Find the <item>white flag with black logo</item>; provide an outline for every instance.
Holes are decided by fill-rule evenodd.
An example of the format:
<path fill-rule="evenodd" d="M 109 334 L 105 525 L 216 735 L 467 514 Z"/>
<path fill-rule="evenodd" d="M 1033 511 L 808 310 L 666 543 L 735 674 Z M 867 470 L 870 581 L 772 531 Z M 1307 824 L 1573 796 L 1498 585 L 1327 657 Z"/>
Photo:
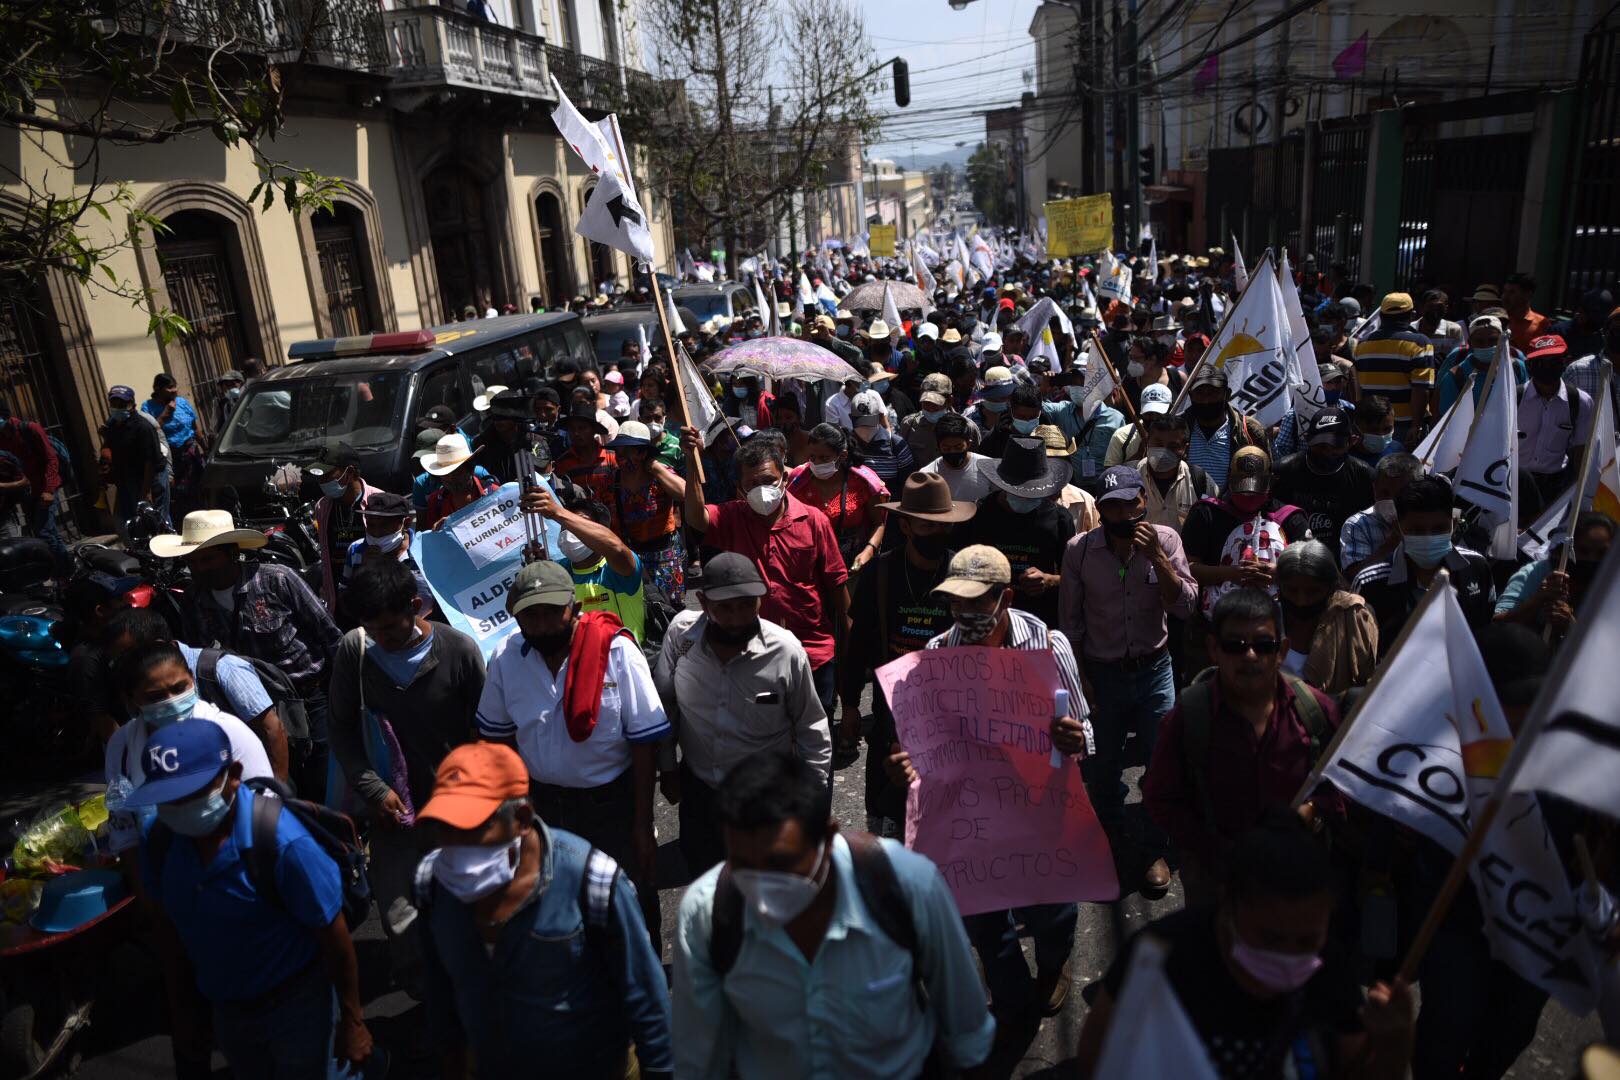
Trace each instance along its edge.
<path fill-rule="evenodd" d="M 1457 497 L 1483 510 L 1482 521 L 1494 530 L 1490 553 L 1492 558 L 1511 559 L 1516 556 L 1519 486 L 1516 460 L 1518 447 L 1517 405 L 1519 393 L 1513 376 L 1510 350 L 1499 349 L 1493 364 L 1494 375 L 1480 403 L 1455 476 L 1455 492 Z"/>
<path fill-rule="evenodd" d="M 1231 314 L 1205 352 L 1203 362 L 1223 369 L 1227 375 L 1231 404 L 1241 414 L 1251 416 L 1264 427 L 1280 423 L 1291 407 L 1290 349 L 1285 306 L 1269 251 L 1259 264 Z M 1183 395 L 1183 408 L 1191 395 Z"/>

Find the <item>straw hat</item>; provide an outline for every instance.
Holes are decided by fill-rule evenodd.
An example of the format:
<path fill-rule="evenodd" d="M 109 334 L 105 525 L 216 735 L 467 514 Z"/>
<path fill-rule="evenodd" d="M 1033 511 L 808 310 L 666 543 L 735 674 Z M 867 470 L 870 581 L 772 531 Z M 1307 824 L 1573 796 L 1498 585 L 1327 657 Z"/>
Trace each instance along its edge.
<path fill-rule="evenodd" d="M 188 513 L 183 520 L 181 532 L 177 534 L 162 534 L 152 537 L 149 546 L 153 555 L 163 558 L 177 558 L 213 547 L 232 545 L 253 550 L 262 547 L 268 542 L 266 536 L 257 530 L 237 528 L 230 512 L 223 510 L 201 510 Z"/>

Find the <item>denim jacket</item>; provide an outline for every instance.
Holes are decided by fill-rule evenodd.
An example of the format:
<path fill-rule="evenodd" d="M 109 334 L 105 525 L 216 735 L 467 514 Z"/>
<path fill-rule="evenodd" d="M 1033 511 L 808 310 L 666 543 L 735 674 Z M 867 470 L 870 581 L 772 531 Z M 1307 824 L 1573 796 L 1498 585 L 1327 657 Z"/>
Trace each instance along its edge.
<path fill-rule="evenodd" d="M 621 872 L 615 874 L 608 924 L 599 936 L 586 930 L 579 895 L 591 845 L 578 836 L 537 823 L 545 844 L 539 879 L 532 897 L 506 922 L 491 950 L 481 937 L 471 908 L 431 880 L 424 890 L 421 918 L 428 1012 L 436 1046 L 445 1051 L 464 1045 L 473 1050 L 479 1077 L 502 1078 L 541 1073 L 558 1080 L 623 1075 L 625 1049 L 634 1040 L 642 1076 L 671 1073 L 671 1002 L 660 961 L 653 953 L 633 887 Z"/>

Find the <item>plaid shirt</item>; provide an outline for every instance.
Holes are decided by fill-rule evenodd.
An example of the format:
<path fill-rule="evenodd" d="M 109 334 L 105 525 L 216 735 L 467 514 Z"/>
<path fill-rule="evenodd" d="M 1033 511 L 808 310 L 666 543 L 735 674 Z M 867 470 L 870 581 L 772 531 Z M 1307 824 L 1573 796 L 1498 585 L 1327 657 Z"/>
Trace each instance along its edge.
<path fill-rule="evenodd" d="M 1341 528 L 1340 537 L 1340 558 L 1341 568 L 1347 568 L 1356 563 L 1367 561 L 1389 535 L 1390 527 L 1371 507 L 1352 514 Z"/>
<path fill-rule="evenodd" d="M 1620 373 L 1613 372 L 1614 364 L 1600 354 L 1593 353 L 1571 363 L 1565 368 L 1564 379 L 1567 384 L 1585 392 L 1596 403 L 1602 373 L 1606 369 L 1611 370 L 1610 387 L 1611 403 L 1616 406 L 1616 415 L 1620 417 Z"/>
<path fill-rule="evenodd" d="M 220 606 L 209 588 L 191 588 L 186 592 L 182 610 L 183 640 L 195 647 L 224 647 L 243 655 L 266 661 L 282 669 L 302 696 L 318 688 L 322 675 L 335 653 L 341 634 L 319 599 L 293 570 L 273 563 L 244 563 L 241 576 L 233 591 L 233 606 L 228 610 Z"/>

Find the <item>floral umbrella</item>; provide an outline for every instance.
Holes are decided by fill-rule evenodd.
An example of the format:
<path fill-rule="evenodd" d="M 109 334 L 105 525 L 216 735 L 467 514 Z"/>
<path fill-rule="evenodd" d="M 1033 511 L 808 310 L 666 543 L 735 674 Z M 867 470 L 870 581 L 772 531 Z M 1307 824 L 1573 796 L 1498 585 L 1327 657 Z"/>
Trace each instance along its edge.
<path fill-rule="evenodd" d="M 721 350 L 700 363 L 701 370 L 707 375 L 731 375 L 737 373 L 781 380 L 796 379 L 842 381 L 862 378 L 850 364 L 835 354 L 810 342 L 790 337 L 763 337 L 744 341 Z"/>

